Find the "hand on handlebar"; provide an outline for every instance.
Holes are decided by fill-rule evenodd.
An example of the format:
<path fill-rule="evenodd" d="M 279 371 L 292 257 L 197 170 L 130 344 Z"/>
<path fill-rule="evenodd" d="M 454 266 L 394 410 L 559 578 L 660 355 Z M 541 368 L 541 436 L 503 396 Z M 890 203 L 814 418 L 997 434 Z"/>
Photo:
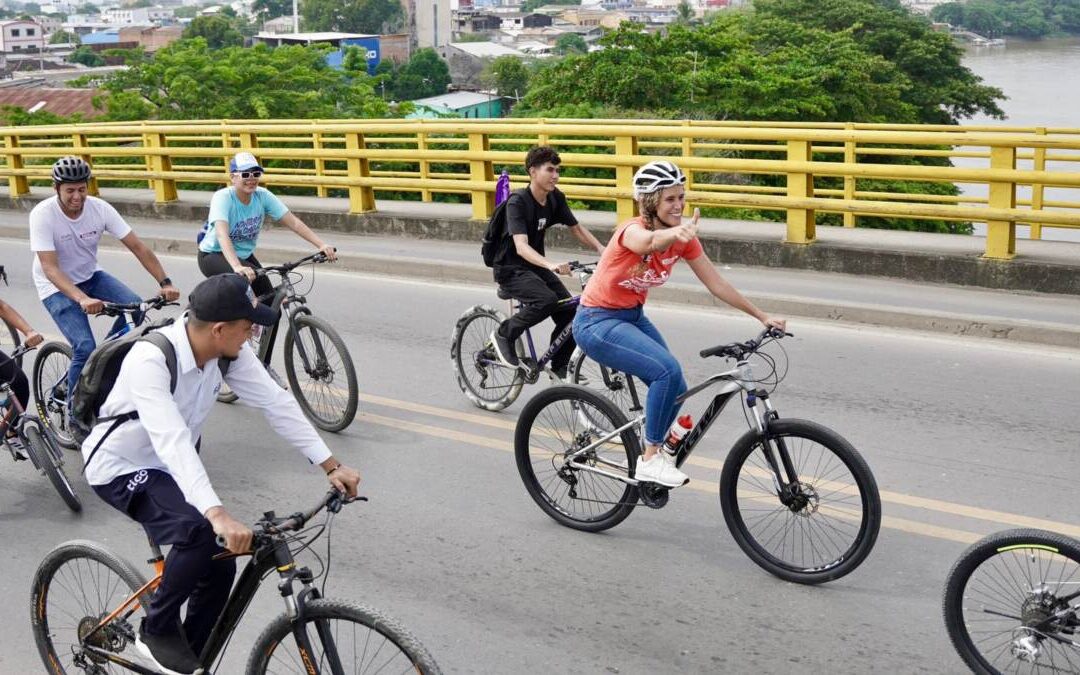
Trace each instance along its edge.
<path fill-rule="evenodd" d="M 550 265 L 549 269 L 557 274 L 565 276 L 569 276 L 571 272 L 571 268 L 569 263 L 562 263 L 558 264 Z"/>
<path fill-rule="evenodd" d="M 171 284 L 169 284 L 161 288 L 158 295 L 163 298 L 167 302 L 173 302 L 178 300 L 180 296 L 180 292 L 178 288 Z"/>
<path fill-rule="evenodd" d="M 44 338 L 41 334 L 34 330 L 31 330 L 26 336 L 24 343 L 27 347 L 35 347 L 43 342 Z"/>
<path fill-rule="evenodd" d="M 319 248 L 319 250 L 330 262 L 336 262 L 338 258 L 337 253 L 337 249 L 330 245 L 325 245 Z"/>
<path fill-rule="evenodd" d="M 786 333 L 786 319 L 774 318 L 766 315 L 762 321 L 763 324 L 769 329 L 775 329 Z"/>
<path fill-rule="evenodd" d="M 207 511 L 206 516 L 210 522 L 219 542 L 228 550 L 234 553 L 245 553 L 251 550 L 253 535 L 252 529 L 236 520 L 220 506 L 216 506 Z"/>
<path fill-rule="evenodd" d="M 98 299 L 89 297 L 85 297 L 79 301 L 80 306 L 85 314 L 99 314 L 104 308 L 104 302 Z"/>
<path fill-rule="evenodd" d="M 340 465 L 326 476 L 333 487 L 348 498 L 356 498 L 358 487 L 361 480 L 361 476 L 359 472 L 343 464 L 338 464 Z"/>
<path fill-rule="evenodd" d="M 232 268 L 234 272 L 243 276 L 251 283 L 256 279 L 257 273 L 255 269 L 241 265 Z"/>

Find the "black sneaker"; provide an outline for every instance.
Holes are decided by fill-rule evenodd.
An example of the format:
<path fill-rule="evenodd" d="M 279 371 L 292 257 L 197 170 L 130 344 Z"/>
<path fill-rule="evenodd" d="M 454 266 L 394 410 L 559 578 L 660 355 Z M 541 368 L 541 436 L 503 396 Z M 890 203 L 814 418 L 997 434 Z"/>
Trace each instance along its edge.
<path fill-rule="evenodd" d="M 143 619 L 136 640 L 136 647 L 143 656 L 153 662 L 154 666 L 166 675 L 189 675 L 195 672 L 200 666 L 198 659 L 181 633 L 162 635 L 147 634 L 144 630 L 145 619 Z"/>
<path fill-rule="evenodd" d="M 520 366 L 520 362 L 516 352 L 514 344 L 507 338 L 503 337 L 496 328 L 491 334 L 490 339 L 494 347 L 497 357 L 505 364 L 515 368 Z"/>

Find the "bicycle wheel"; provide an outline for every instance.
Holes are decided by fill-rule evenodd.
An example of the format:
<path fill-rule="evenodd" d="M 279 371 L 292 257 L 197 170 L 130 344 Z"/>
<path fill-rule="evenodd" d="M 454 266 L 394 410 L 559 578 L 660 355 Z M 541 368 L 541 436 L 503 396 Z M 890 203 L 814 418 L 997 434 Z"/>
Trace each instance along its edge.
<path fill-rule="evenodd" d="M 866 462 L 846 440 L 831 430 L 812 422 L 793 419 L 780 419 L 770 422 L 768 450 L 775 457 L 780 443 L 786 448 L 798 476 L 795 492 L 784 505 L 773 486 L 773 473 L 765 457 L 766 447 L 756 429 L 743 435 L 735 444 L 725 461 L 720 480 L 720 499 L 726 524 L 740 547 L 755 563 L 776 576 L 795 583 L 815 584 L 837 579 L 849 573 L 861 564 L 873 547 L 880 527 L 881 513 L 880 498 L 876 482 Z"/>
<path fill-rule="evenodd" d="M 12 324 L 4 319 L 2 328 L 0 328 L 0 351 L 10 356 L 21 344 L 21 339 L 19 334 Z M 18 358 L 14 359 L 17 365 L 21 368 L 23 359 L 21 355 Z"/>
<path fill-rule="evenodd" d="M 23 429 L 29 454 L 34 465 L 41 469 L 69 509 L 76 513 L 82 510 L 81 502 L 69 480 L 63 468 L 63 458 L 60 452 L 35 424 L 26 424 Z"/>
<path fill-rule="evenodd" d="M 34 363 L 32 383 L 35 402 L 39 418 L 52 436 L 61 447 L 68 449 L 79 449 L 69 427 L 67 400 L 67 376 L 73 353 L 70 345 L 60 342 L 48 342 L 39 349 Z"/>
<path fill-rule="evenodd" d="M 419 673 L 425 675 L 438 675 L 441 671 L 432 657 L 419 641 L 398 623 L 374 610 L 360 605 L 327 599 L 318 599 L 306 603 L 304 610 L 304 631 L 314 653 L 305 656 L 318 666 L 319 672 L 376 673 Z M 293 635 L 294 627 L 288 615 L 282 613 L 267 627 L 256 641 L 246 668 L 247 675 L 261 675 L 265 673 L 310 673 Z M 339 662 L 333 661 L 335 654 Z"/>
<path fill-rule="evenodd" d="M 284 359 L 287 378 L 293 393 L 304 412 L 316 426 L 326 431 L 337 432 L 348 426 L 354 420 L 358 406 L 358 383 L 354 365 L 345 343 L 331 326 L 319 318 L 305 314 L 297 316 L 291 330 L 287 331 L 284 344 Z M 299 350 L 302 345 L 306 361 Z M 307 379 L 300 383 L 299 375 Z"/>
<path fill-rule="evenodd" d="M 519 396 L 524 383 L 524 373 L 518 368 L 511 368 L 499 362 L 489 336 L 506 318 L 501 312 L 485 305 L 477 305 L 466 310 L 456 323 L 452 337 L 451 356 L 455 377 L 459 387 L 474 405 L 488 411 L 499 411 L 512 404 Z M 516 346 L 519 357 L 523 356 L 523 348 L 520 339 Z"/>
<path fill-rule="evenodd" d="M 645 387 L 639 386 L 639 382 L 627 375 L 601 365 L 589 357 L 578 346 L 572 355 L 569 367 L 571 382 L 599 392 L 612 401 L 615 405 L 629 420 L 644 414 L 644 398 L 647 392 Z M 639 405 L 635 410 L 631 388 L 635 388 Z"/>
<path fill-rule="evenodd" d="M 608 433 L 625 425 L 626 419 L 609 400 L 597 393 L 577 386 L 556 386 L 547 389 L 531 399 L 521 412 L 515 430 L 515 454 L 519 473 L 530 495 L 545 513 L 561 524 L 575 529 L 592 532 L 608 529 L 620 523 L 631 513 L 638 499 L 638 488 L 617 479 L 572 466 L 565 461 L 568 455 L 593 443 Z M 584 454 L 576 462 L 620 476 L 630 476 L 641 446 L 635 429 L 632 425 L 616 437 Z"/>
<path fill-rule="evenodd" d="M 149 592 L 129 610 L 118 615 L 103 628 L 90 635 L 93 628 L 146 584 L 144 577 L 127 562 L 95 542 L 78 540 L 62 544 L 48 553 L 37 570 L 32 585 L 31 621 L 33 635 L 47 672 L 57 675 L 86 672 L 105 673 L 125 673 L 130 671 L 111 662 L 88 648 L 96 648 L 126 660 L 149 666 L 135 648 L 134 643 L 139 620 L 143 613 L 141 607 L 149 602 Z"/>
<path fill-rule="evenodd" d="M 990 535 L 968 548 L 954 565 L 947 578 L 943 606 L 944 619 L 953 645 L 966 664 L 979 675 L 1009 672 L 1038 673 L 1080 673 L 1080 542 L 1056 533 L 1029 529 L 1015 529 Z"/>

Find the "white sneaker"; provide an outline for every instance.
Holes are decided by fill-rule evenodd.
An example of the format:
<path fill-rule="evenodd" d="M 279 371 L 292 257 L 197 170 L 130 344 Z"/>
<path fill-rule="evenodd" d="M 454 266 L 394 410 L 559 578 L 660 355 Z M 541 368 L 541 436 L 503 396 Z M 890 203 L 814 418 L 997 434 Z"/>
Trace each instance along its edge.
<path fill-rule="evenodd" d="M 636 466 L 634 478 L 640 482 L 652 482 L 667 487 L 679 487 L 689 482 L 689 477 L 674 466 L 673 457 L 670 463 L 663 457 L 664 454 L 662 450 L 647 461 L 640 455 Z"/>

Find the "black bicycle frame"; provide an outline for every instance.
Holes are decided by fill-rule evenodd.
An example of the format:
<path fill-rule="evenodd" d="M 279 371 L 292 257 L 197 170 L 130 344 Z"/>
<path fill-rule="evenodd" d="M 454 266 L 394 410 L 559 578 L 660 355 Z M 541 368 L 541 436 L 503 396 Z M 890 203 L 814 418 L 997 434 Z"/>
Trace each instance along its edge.
<path fill-rule="evenodd" d="M 525 332 L 526 339 L 530 354 L 535 364 L 538 371 L 552 359 L 555 354 L 572 334 L 572 323 L 564 327 L 564 328 L 551 343 L 546 351 L 537 360 L 535 347 L 531 335 L 531 331 L 528 327 Z M 557 307 L 574 306 L 578 305 L 580 301 L 580 296 L 574 296 L 574 297 L 562 299 L 556 303 Z M 520 309 L 520 302 L 516 307 Z"/>
<path fill-rule="evenodd" d="M 309 375 L 313 375 L 313 366 L 296 326 L 295 317 L 300 314 L 314 315 L 306 305 L 306 297 L 297 294 L 287 275 L 283 274 L 282 282 L 275 287 L 273 299 L 270 306 L 275 312 L 284 313 L 287 324 L 286 328 L 292 336 L 300 357 L 304 369 Z M 269 352 L 270 341 L 267 336 L 268 330 L 264 330 L 259 342 L 258 359 L 265 364 L 269 364 L 272 356 Z M 327 363 L 321 340 L 313 340 L 317 353 L 315 363 Z"/>

